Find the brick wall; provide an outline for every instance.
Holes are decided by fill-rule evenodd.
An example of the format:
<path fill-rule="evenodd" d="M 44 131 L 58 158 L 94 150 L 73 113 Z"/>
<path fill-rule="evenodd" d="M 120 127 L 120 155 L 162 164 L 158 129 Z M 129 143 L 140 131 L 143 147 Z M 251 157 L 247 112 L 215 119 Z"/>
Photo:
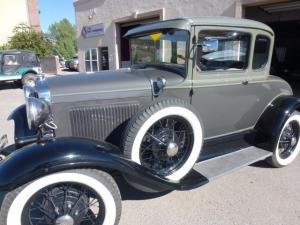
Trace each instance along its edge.
<path fill-rule="evenodd" d="M 41 30 L 40 23 L 40 18 L 39 11 L 38 0 L 27 0 L 28 7 L 28 11 L 29 21 L 30 25 L 37 31 L 39 31 Z"/>
<path fill-rule="evenodd" d="M 59 63 L 59 60 L 57 56 L 51 56 L 47 57 L 40 57 L 41 68 L 43 73 L 50 74 L 59 74 L 61 71 Z"/>

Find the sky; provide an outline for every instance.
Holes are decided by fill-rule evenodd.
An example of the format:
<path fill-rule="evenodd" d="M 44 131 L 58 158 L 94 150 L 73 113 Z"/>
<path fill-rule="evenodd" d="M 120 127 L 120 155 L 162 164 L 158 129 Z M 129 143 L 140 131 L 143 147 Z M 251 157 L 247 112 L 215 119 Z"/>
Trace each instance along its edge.
<path fill-rule="evenodd" d="M 67 18 L 72 24 L 75 24 L 75 12 L 73 4 L 73 0 L 39 0 L 40 17 L 41 27 L 43 32 L 47 32 L 50 25 L 63 19 L 63 18 Z"/>

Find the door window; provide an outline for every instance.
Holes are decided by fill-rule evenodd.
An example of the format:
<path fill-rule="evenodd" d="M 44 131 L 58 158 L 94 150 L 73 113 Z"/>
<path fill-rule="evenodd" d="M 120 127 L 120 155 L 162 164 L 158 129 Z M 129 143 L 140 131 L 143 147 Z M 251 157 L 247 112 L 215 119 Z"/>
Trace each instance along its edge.
<path fill-rule="evenodd" d="M 256 38 L 254 51 L 253 60 L 253 66 L 252 64 L 253 69 L 261 69 L 265 67 L 268 61 L 270 46 L 270 39 L 266 36 L 262 35 L 258 35 Z"/>
<path fill-rule="evenodd" d="M 85 55 L 85 64 L 86 72 L 94 72 L 99 71 L 98 54 L 98 52 L 96 48 L 92 48 L 94 49 L 90 49 L 86 50 Z"/>
<path fill-rule="evenodd" d="M 248 66 L 248 59 L 250 43 L 251 38 L 250 34 L 242 32 L 224 30 L 204 30 L 199 33 L 197 47 L 197 58 L 196 69 L 199 71 L 216 71 L 239 70 L 245 70 Z"/>
<path fill-rule="evenodd" d="M 24 66 L 36 66 L 38 63 L 38 59 L 36 55 L 37 54 L 31 53 L 25 53 L 23 56 L 23 62 Z"/>
<path fill-rule="evenodd" d="M 16 54 L 5 54 L 4 57 L 3 62 L 4 60 L 4 65 L 7 66 L 12 66 L 21 65 L 21 56 Z"/>
<path fill-rule="evenodd" d="M 102 70 L 109 70 L 109 60 L 108 47 L 99 47 L 98 50 L 99 54 L 98 58 L 99 56 L 99 61 L 101 69 Z"/>

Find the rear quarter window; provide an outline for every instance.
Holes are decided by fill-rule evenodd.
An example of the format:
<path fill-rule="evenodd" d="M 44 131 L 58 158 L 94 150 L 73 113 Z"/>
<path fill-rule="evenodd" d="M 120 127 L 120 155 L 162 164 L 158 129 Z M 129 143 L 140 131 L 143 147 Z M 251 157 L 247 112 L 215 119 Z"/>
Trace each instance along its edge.
<path fill-rule="evenodd" d="M 255 43 L 255 45 L 253 57 L 253 62 L 252 67 L 254 70 L 263 69 L 266 65 L 268 62 L 270 46 L 270 38 L 266 36 L 262 35 L 258 35 L 256 38 Z"/>

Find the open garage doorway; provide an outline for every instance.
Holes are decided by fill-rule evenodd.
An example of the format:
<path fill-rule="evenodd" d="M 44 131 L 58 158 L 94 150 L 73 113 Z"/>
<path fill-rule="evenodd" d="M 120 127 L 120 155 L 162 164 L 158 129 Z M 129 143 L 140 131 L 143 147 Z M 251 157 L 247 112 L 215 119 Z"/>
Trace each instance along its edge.
<path fill-rule="evenodd" d="M 120 46 L 119 50 L 120 60 L 120 66 L 121 68 L 125 68 L 130 66 L 130 46 L 129 41 L 128 39 L 123 37 L 127 32 L 129 30 L 138 26 L 149 23 L 161 20 L 159 16 L 152 16 L 154 17 L 131 20 L 124 22 L 123 21 L 118 23 L 117 24 L 117 31 L 119 34 L 119 40 Z"/>
<path fill-rule="evenodd" d="M 244 18 L 260 21 L 270 26 L 275 31 L 275 40 L 273 56 L 272 60 L 271 73 L 272 74 L 282 77 L 290 83 L 293 88 L 295 93 L 300 97 L 300 1 L 288 1 L 280 2 L 278 3 L 249 6 L 244 6 Z"/>

